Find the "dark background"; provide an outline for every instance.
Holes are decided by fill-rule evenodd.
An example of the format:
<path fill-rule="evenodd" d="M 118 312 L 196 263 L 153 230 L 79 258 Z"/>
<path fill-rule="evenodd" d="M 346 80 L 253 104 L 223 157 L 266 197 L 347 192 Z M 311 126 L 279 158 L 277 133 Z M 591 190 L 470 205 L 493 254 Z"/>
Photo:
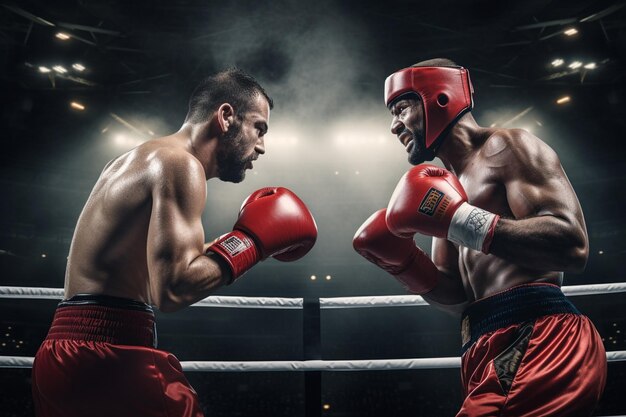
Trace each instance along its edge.
<path fill-rule="evenodd" d="M 626 125 L 626 9 L 624 2 L 576 0 L 389 2 L 365 1 L 145 1 L 4 1 L 0 7 L 0 81 L 2 98 L 0 148 L 0 285 L 61 288 L 69 245 L 77 218 L 105 162 L 146 140 L 176 131 L 181 126 L 190 92 L 204 76 L 236 64 L 254 75 L 275 99 L 266 144 L 267 151 L 240 185 L 208 181 L 208 201 L 203 218 L 207 241 L 231 229 L 241 203 L 249 193 L 268 184 L 290 187 L 308 204 L 318 223 L 319 241 L 307 257 L 294 263 L 263 262 L 234 285 L 218 291 L 222 295 L 316 298 L 320 297 L 404 294 L 402 286 L 352 251 L 351 240 L 357 227 L 374 211 L 385 206 L 399 177 L 410 167 L 400 143 L 389 133 L 390 117 L 382 102 L 384 78 L 392 72 L 427 58 L 448 57 L 469 69 L 476 92 L 474 115 L 480 125 L 527 128 L 556 150 L 584 208 L 590 240 L 591 255 L 584 274 L 566 274 L 565 285 L 620 282 L 626 230 L 623 144 Z M 160 347 L 176 354 L 181 360 L 302 360 L 302 311 L 285 311 L 190 308 L 173 314 L 159 314 Z M 429 307 L 322 311 L 323 359 L 370 359 L 459 356 L 458 322 Z M 454 415 L 461 402 L 458 370 L 323 373 L 322 398 L 330 407 L 325 416 Z M 304 374 L 284 373 L 189 373 L 189 379 L 198 391 L 208 416 L 303 416 Z M 0 299 L 0 355 L 33 356 L 49 325 L 56 302 Z M 573 301 L 594 320 L 609 350 L 626 350 L 626 300 L 622 294 L 578 297 Z M 1 369 L 0 374 L 0 415 L 31 415 L 29 370 Z M 609 383 L 597 415 L 625 414 L 626 366 L 621 362 L 609 364 Z M 418 243 L 428 251 L 431 239 L 417 236 Z M 82 112 L 69 107 L 72 100 L 86 106 Z M 572 26 L 579 30 L 573 37 L 562 33 Z M 71 35 L 67 41 L 55 37 L 58 31 Z M 550 64 L 559 57 L 565 61 L 559 68 Z M 58 64 L 68 70 L 61 74 L 51 68 Z M 568 104 L 555 104 L 563 96 L 570 96 Z M 82 72 L 71 67 L 76 62 L 86 67 Z M 568 68 L 576 60 L 582 67 Z"/>

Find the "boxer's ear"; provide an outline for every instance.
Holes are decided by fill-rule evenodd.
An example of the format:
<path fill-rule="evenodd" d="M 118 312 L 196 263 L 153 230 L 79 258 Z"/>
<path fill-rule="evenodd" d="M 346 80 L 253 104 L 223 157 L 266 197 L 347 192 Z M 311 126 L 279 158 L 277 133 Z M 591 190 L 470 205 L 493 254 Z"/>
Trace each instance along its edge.
<path fill-rule="evenodd" d="M 217 113 L 217 121 L 220 128 L 222 132 L 227 132 L 230 127 L 233 123 L 234 119 L 234 108 L 228 103 L 224 103 L 219 106 Z"/>

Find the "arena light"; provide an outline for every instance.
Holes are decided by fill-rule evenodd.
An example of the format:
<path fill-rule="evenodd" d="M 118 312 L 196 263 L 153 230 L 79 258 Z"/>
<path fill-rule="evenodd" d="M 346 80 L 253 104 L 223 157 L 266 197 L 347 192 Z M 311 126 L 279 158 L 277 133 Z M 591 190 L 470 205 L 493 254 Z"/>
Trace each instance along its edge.
<path fill-rule="evenodd" d="M 556 103 L 559 104 L 564 104 L 570 102 L 571 100 L 570 96 L 564 96 L 556 100 Z"/>
<path fill-rule="evenodd" d="M 61 74 L 67 73 L 67 69 L 60 65 L 57 65 L 52 67 L 53 70 Z"/>
<path fill-rule="evenodd" d="M 52 71 L 48 68 L 44 66 L 39 66 L 38 68 L 39 72 L 44 73 L 48 73 Z"/>
<path fill-rule="evenodd" d="M 551 65 L 554 67 L 558 67 L 564 64 L 564 60 L 559 58 L 552 60 Z"/>
<path fill-rule="evenodd" d="M 78 102 L 73 101 L 70 103 L 70 107 L 71 107 L 74 109 L 81 111 L 85 110 L 85 106 L 82 104 Z"/>
<path fill-rule="evenodd" d="M 86 69 L 82 64 L 78 63 L 74 63 L 72 66 L 75 70 L 81 72 L 85 70 Z"/>
<path fill-rule="evenodd" d="M 71 37 L 67 34 L 63 32 L 59 32 L 57 33 L 56 33 L 55 37 L 61 40 L 69 40 L 70 38 Z"/>
<path fill-rule="evenodd" d="M 578 32 L 579 31 L 575 28 L 567 28 L 563 33 L 567 36 L 572 36 L 577 34 Z"/>
<path fill-rule="evenodd" d="M 135 147 L 143 143 L 142 139 L 133 135 L 130 135 L 122 133 L 119 133 L 115 135 L 114 134 L 113 139 L 116 145 L 129 148 Z"/>
<path fill-rule="evenodd" d="M 584 65 L 585 70 L 586 69 L 595 69 L 597 66 L 595 62 L 591 62 Z"/>
<path fill-rule="evenodd" d="M 323 407 L 323 409 L 327 411 L 328 410 L 330 409 L 330 404 L 324 404 Z"/>
<path fill-rule="evenodd" d="M 578 61 L 573 61 L 568 67 L 572 69 L 576 69 L 581 67 L 582 66 L 582 62 Z"/>
<path fill-rule="evenodd" d="M 327 281 L 332 279 L 331 275 L 326 275 L 325 279 L 327 280 Z"/>
<path fill-rule="evenodd" d="M 312 275 L 311 274 L 310 279 L 314 281 L 315 280 L 318 278 L 314 275 Z"/>
<path fill-rule="evenodd" d="M 114 136 L 114 142 L 118 145 L 126 145 L 128 141 L 127 137 L 125 135 L 121 134 L 118 134 Z"/>

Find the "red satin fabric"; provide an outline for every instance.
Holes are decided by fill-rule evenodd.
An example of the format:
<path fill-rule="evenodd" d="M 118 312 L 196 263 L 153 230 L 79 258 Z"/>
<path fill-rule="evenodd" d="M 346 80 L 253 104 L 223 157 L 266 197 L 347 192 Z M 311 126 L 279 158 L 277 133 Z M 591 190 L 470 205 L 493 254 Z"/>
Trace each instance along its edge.
<path fill-rule="evenodd" d="M 536 318 L 531 336 L 508 394 L 503 390 L 494 367 L 494 359 L 506 351 L 515 340 L 519 325 L 510 326 L 482 336 L 462 357 L 462 379 L 465 398 L 457 417 L 482 416 L 514 417 L 567 416 L 590 416 L 598 402 L 605 386 L 607 370 L 606 355 L 601 339 L 591 321 L 583 315 L 571 314 L 558 314 Z"/>
<path fill-rule="evenodd" d="M 139 343 L 148 341 L 146 335 L 152 333 L 150 313 L 132 311 L 96 306 L 58 308 L 49 335 L 36 354 L 32 375 L 33 393 L 36 415 L 40 417 L 83 417 L 110 416 L 198 417 L 202 416 L 197 395 L 184 376 L 179 362 L 174 355 L 148 346 L 131 345 L 125 342 Z M 100 340 L 115 340 L 117 344 Z"/>

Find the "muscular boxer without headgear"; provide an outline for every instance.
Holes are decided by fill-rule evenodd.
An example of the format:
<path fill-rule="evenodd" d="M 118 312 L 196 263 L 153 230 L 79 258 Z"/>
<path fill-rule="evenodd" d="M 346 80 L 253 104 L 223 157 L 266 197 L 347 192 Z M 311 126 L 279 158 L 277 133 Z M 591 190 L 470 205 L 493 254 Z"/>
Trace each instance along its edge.
<path fill-rule="evenodd" d="M 172 135 L 149 141 L 110 162 L 101 174 L 79 218 L 71 245 L 65 277 L 65 298 L 58 306 L 48 335 L 38 351 L 33 366 L 33 394 L 37 416 L 130 416 L 202 416 L 197 395 L 184 376 L 178 358 L 156 348 L 156 330 L 152 305 L 165 312 L 178 310 L 205 298 L 222 286 L 232 283 L 258 262 L 272 256 L 284 262 L 297 260 L 306 254 L 316 242 L 317 230 L 314 219 L 304 203 L 290 190 L 280 187 L 262 188 L 244 200 L 233 231 L 206 245 L 201 216 L 207 196 L 206 180 L 217 177 L 224 181 L 241 182 L 257 157 L 265 153 L 264 138 L 267 132 L 272 101 L 264 90 L 252 77 L 235 68 L 206 78 L 191 95 L 188 114 L 182 128 Z"/>
<path fill-rule="evenodd" d="M 392 115 L 391 131 L 404 146 L 414 167 L 401 178 L 387 207 L 376 212 L 357 231 L 353 243 L 359 253 L 394 276 L 411 292 L 419 294 L 436 307 L 461 316 L 463 350 L 461 375 L 464 389 L 464 401 L 457 416 L 590 416 L 603 391 L 606 379 L 606 357 L 602 342 L 594 326 L 560 291 L 564 272 L 582 272 L 588 255 L 588 237 L 581 207 L 555 152 L 538 138 L 521 129 L 484 128 L 478 125 L 471 114 L 473 89 L 468 70 L 447 59 L 436 59 L 419 63 L 390 75 L 385 82 L 385 102 Z M 433 237 L 431 258 L 417 246 L 413 239 L 416 233 Z M 436 157 L 442 161 L 446 169 L 423 163 Z"/>

